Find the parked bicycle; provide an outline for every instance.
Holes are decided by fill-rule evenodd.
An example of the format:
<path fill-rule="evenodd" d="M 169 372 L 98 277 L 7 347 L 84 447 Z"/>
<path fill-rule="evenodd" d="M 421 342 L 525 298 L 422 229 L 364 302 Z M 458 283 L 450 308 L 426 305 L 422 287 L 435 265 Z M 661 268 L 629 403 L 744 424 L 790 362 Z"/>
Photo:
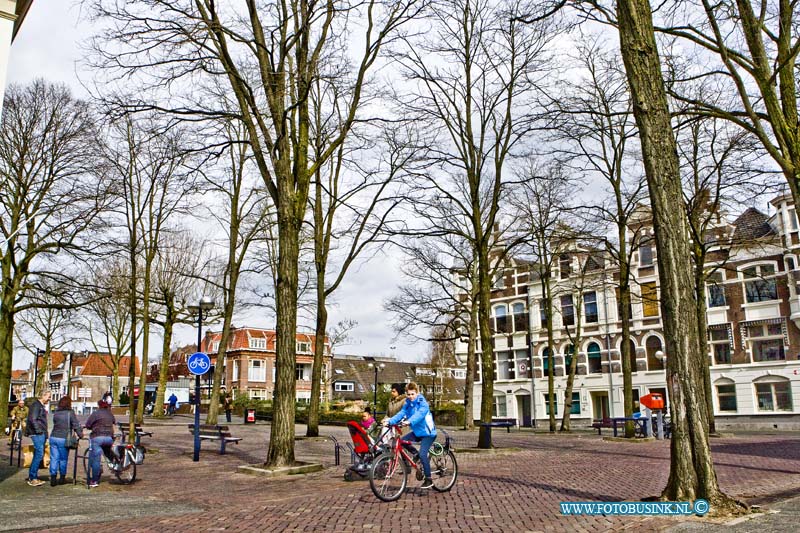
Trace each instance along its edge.
<path fill-rule="evenodd" d="M 413 453 L 407 448 L 415 443 L 396 436 L 392 441 L 389 450 L 384 453 L 373 462 L 370 472 L 370 486 L 376 497 L 383 501 L 388 502 L 394 501 L 400 498 L 407 487 L 408 477 L 412 470 L 416 470 L 416 478 L 421 482 L 424 478 L 421 461 L 417 452 Z M 455 484 L 458 473 L 458 468 L 455 454 L 451 446 L 451 440 L 446 431 L 439 429 L 439 433 L 443 434 L 445 438 L 444 445 L 436 441 L 429 451 L 433 489 L 439 492 L 448 492 Z M 399 429 L 399 425 L 389 427 Z"/>
<path fill-rule="evenodd" d="M 121 483 L 126 485 L 132 483 L 136 478 L 136 469 L 138 464 L 142 464 L 144 460 L 145 448 L 131 443 L 125 443 L 121 441 L 122 433 L 118 433 L 114 435 L 114 443 L 109 446 L 102 446 L 104 460 L 108 469 L 112 472 Z M 87 478 L 89 478 L 89 451 L 83 457 L 83 463 Z"/>

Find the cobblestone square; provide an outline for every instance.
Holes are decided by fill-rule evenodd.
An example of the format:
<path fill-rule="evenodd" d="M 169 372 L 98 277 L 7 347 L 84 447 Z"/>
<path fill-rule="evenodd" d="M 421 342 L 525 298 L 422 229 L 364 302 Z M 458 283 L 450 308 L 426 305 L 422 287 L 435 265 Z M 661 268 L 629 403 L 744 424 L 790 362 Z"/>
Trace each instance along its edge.
<path fill-rule="evenodd" d="M 105 473 L 99 489 L 86 490 L 86 485 L 32 488 L 24 483 L 25 471 L 8 468 L 8 448 L 1 451 L 4 462 L 0 496 L 4 503 L 0 530 L 41 530 L 45 524 L 30 520 L 44 516 L 51 531 L 250 531 L 576 531 L 661 530 L 676 526 L 685 518 L 561 516 L 559 501 L 634 501 L 660 493 L 668 474 L 669 441 L 638 443 L 607 442 L 591 432 L 561 435 L 514 431 L 495 433 L 496 453 L 458 453 L 459 481 L 451 493 L 427 493 L 415 488 L 420 482 L 410 481 L 411 488 L 397 503 L 382 503 L 373 496 L 366 481 L 345 482 L 342 476 L 349 454 L 342 453 L 342 466 L 335 467 L 332 440 L 297 440 L 297 459 L 322 461 L 326 470 L 310 475 L 270 480 L 236 473 L 236 466 L 264 461 L 269 425 L 233 425 L 231 433 L 244 439 L 238 446 L 232 444 L 224 457 L 216 453 L 213 444 L 206 443 L 199 463 L 191 462 L 192 438 L 185 426 L 189 418 L 177 417 L 171 424 L 147 425 L 156 435 L 143 443 L 151 448 L 133 486 L 118 485 Z M 793 433 L 762 435 L 738 435 L 711 441 L 721 488 L 751 504 L 768 508 L 800 494 L 800 435 Z M 456 444 L 463 447 L 474 445 L 477 434 L 451 429 Z M 322 427 L 321 434 L 335 436 L 342 445 L 350 440 L 344 427 Z M 702 527 L 705 522 L 692 517 L 682 528 Z M 304 435 L 304 426 L 297 426 L 297 435 Z"/>

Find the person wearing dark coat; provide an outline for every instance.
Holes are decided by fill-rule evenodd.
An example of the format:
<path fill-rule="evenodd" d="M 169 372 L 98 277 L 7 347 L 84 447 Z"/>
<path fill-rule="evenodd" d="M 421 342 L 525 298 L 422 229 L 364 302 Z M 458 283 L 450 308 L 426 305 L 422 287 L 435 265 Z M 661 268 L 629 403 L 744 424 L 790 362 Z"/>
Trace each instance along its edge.
<path fill-rule="evenodd" d="M 49 390 L 43 390 L 40 394 L 38 398 L 31 403 L 26 423 L 26 434 L 31 438 L 34 448 L 33 458 L 29 470 L 28 483 L 30 486 L 37 487 L 45 483 L 38 478 L 39 467 L 44 457 L 44 449 L 48 434 L 48 429 L 47 408 L 44 406 L 49 402 L 51 394 Z"/>
<path fill-rule="evenodd" d="M 64 484 L 69 456 L 69 451 L 66 447 L 66 438 L 75 434 L 78 438 L 82 437 L 82 429 L 72 408 L 72 404 L 70 396 L 64 396 L 58 401 L 57 408 L 53 415 L 53 427 L 50 437 L 50 451 L 51 455 L 50 466 L 50 485 Z"/>

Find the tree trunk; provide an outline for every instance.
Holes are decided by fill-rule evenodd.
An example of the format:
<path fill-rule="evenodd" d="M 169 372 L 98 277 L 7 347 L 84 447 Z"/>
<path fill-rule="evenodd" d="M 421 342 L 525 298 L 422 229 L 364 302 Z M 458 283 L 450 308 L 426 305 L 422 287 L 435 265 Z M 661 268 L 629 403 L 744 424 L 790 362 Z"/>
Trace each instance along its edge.
<path fill-rule="evenodd" d="M 625 244 L 625 228 L 619 228 L 620 236 L 620 305 L 621 335 L 621 365 L 623 380 L 623 416 L 628 419 L 633 417 L 632 373 L 634 369 L 631 367 L 630 352 L 630 313 L 631 296 L 630 279 L 630 264 L 627 258 L 627 250 Z M 626 421 L 624 427 L 625 438 L 635 438 L 635 430 L 633 421 Z M 609 373 L 614 369 L 609 348 Z M 609 397 L 609 402 L 613 402 L 613 397 Z M 612 389 L 609 394 L 614 394 Z"/>
<path fill-rule="evenodd" d="M 282 191 L 282 202 L 278 205 L 279 252 L 276 294 L 277 321 L 276 376 L 273 405 L 273 416 L 267 460 L 267 466 L 289 466 L 294 464 L 295 384 L 296 338 L 299 243 L 299 235 L 302 218 L 296 218 L 291 200 L 294 196 Z M 285 189 L 292 185 L 281 179 L 279 187 Z"/>
<path fill-rule="evenodd" d="M 314 355 L 312 370 L 311 396 L 308 414 L 307 436 L 311 437 L 315 437 L 319 435 L 320 395 L 320 385 L 322 377 L 322 368 L 324 360 L 325 340 L 325 333 L 327 326 L 327 314 L 325 293 L 324 286 L 324 271 L 321 277 L 318 271 L 317 284 L 317 311 L 315 332 Z"/>
<path fill-rule="evenodd" d="M 564 409 L 562 414 L 562 418 L 560 432 L 570 432 L 570 419 L 572 404 L 572 395 L 578 357 L 577 348 L 580 344 L 580 336 L 572 343 L 574 347 L 568 372 L 568 376 L 564 396 Z M 579 331 L 581 325 L 578 325 L 577 330 Z"/>
<path fill-rule="evenodd" d="M 169 364 L 171 353 L 171 343 L 175 316 L 174 299 L 170 294 L 165 299 L 165 304 L 166 310 L 165 314 L 161 361 L 159 369 L 159 376 L 153 412 L 153 417 L 164 417 L 163 407 L 165 400 L 165 393 L 169 370 Z"/>
<path fill-rule="evenodd" d="M 143 304 L 142 308 L 143 322 L 142 352 L 139 385 L 139 395 L 136 413 L 136 424 L 143 424 L 144 414 L 147 378 L 149 358 L 150 317 L 149 313 L 150 307 L 150 292 L 152 272 L 151 271 L 152 259 L 148 258 L 145 268 L 143 279 Z"/>
<path fill-rule="evenodd" d="M 634 113 L 639 131 L 653 215 L 653 221 L 659 257 L 658 266 L 661 285 L 661 306 L 668 359 L 667 374 L 671 400 L 673 432 L 671 442 L 671 459 L 669 479 L 661 498 L 671 501 L 705 499 L 715 508 L 720 505 L 730 506 L 731 502 L 719 489 L 712 461 L 706 428 L 701 414 L 704 410 L 702 377 L 697 374 L 696 354 L 700 348 L 694 307 L 692 275 L 686 259 L 690 254 L 687 223 L 681 208 L 683 203 L 676 143 L 671 127 L 670 118 L 654 33 L 649 3 L 645 0 L 619 0 L 617 4 L 621 50 L 634 103 Z"/>
<path fill-rule="evenodd" d="M 224 368 L 226 363 L 227 353 L 227 348 L 230 341 L 230 335 L 233 317 L 235 297 L 235 287 L 238 282 L 238 268 L 234 267 L 231 276 L 231 284 L 228 293 L 225 297 L 226 301 L 225 305 L 222 330 L 217 355 L 209 406 L 209 410 L 206 419 L 206 424 L 217 424 L 219 415 L 219 399 L 221 387 L 221 382 L 224 375 Z"/>
<path fill-rule="evenodd" d="M 695 251 L 693 255 L 695 259 L 694 272 L 695 305 L 698 330 L 698 340 L 700 344 L 700 349 L 697 353 L 697 364 L 702 377 L 705 396 L 705 415 L 709 434 L 716 434 L 713 403 L 713 392 L 710 373 L 710 362 L 708 352 L 705 288 L 706 279 L 704 266 L 706 254 L 695 245 Z"/>
<path fill-rule="evenodd" d="M 474 428 L 474 397 L 473 393 L 475 373 L 477 368 L 476 347 L 476 342 L 478 335 L 477 317 L 478 313 L 476 292 L 475 285 L 473 282 L 470 290 L 471 303 L 469 311 L 470 316 L 469 321 L 467 358 L 466 367 L 466 374 L 464 394 L 464 429 L 470 430 Z M 475 279 L 473 274 L 470 279 Z"/>
<path fill-rule="evenodd" d="M 481 423 L 486 424 L 491 423 L 493 412 L 493 392 L 494 374 L 492 332 L 490 325 L 490 287 L 491 287 L 488 243 L 481 239 L 476 247 L 478 264 L 478 297 L 479 301 L 478 312 L 479 330 L 481 341 L 482 384 L 481 411 Z M 492 448 L 491 426 L 482 425 L 479 431 L 478 448 L 485 449 Z"/>
<path fill-rule="evenodd" d="M 13 348 L 13 335 L 15 323 L 15 317 L 11 309 L 13 302 L 7 301 L 11 299 L 6 297 L 0 306 L 0 413 L 8 413 L 8 402 L 11 390 L 11 379 Z"/>
<path fill-rule="evenodd" d="M 119 374 L 119 362 L 120 358 L 117 358 L 117 361 L 112 370 L 112 398 L 119 404 L 120 385 Z"/>
<path fill-rule="evenodd" d="M 552 293 L 550 285 L 549 267 L 546 272 L 542 276 L 542 284 L 544 297 L 544 304 L 546 307 L 546 318 L 548 361 L 548 395 L 547 402 L 549 414 L 549 432 L 556 433 L 555 405 L 554 362 L 554 337 L 552 319 Z"/>

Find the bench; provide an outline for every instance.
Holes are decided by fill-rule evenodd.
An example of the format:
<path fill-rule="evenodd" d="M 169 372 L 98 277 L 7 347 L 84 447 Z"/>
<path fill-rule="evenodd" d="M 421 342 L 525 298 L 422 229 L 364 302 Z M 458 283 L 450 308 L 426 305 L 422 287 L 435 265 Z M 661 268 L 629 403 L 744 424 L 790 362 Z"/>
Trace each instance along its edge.
<path fill-rule="evenodd" d="M 599 435 L 603 434 L 601 432 L 602 428 L 613 428 L 614 426 L 612 419 L 608 418 L 604 418 L 602 419 L 598 419 L 593 422 L 591 426 L 593 429 L 597 429 Z"/>
<path fill-rule="evenodd" d="M 485 427 L 505 427 L 510 434 L 510 429 L 517 426 L 517 420 L 514 418 L 493 418 L 491 422 L 487 423 L 480 423 L 480 426 Z"/>
<path fill-rule="evenodd" d="M 145 431 L 142 426 L 137 424 L 135 427 L 135 445 L 139 447 L 140 443 L 141 437 L 145 436 L 148 437 L 152 437 L 153 433 L 148 431 Z M 129 425 L 119 425 L 120 432 L 126 440 L 129 432 Z"/>
<path fill-rule="evenodd" d="M 232 437 L 230 432 L 228 426 L 212 425 L 199 425 L 199 438 L 202 440 L 216 440 L 220 441 L 220 454 L 225 454 L 226 448 L 226 444 L 230 442 L 237 444 L 243 438 Z M 189 424 L 188 427 L 190 433 L 194 436 L 194 424 Z"/>

